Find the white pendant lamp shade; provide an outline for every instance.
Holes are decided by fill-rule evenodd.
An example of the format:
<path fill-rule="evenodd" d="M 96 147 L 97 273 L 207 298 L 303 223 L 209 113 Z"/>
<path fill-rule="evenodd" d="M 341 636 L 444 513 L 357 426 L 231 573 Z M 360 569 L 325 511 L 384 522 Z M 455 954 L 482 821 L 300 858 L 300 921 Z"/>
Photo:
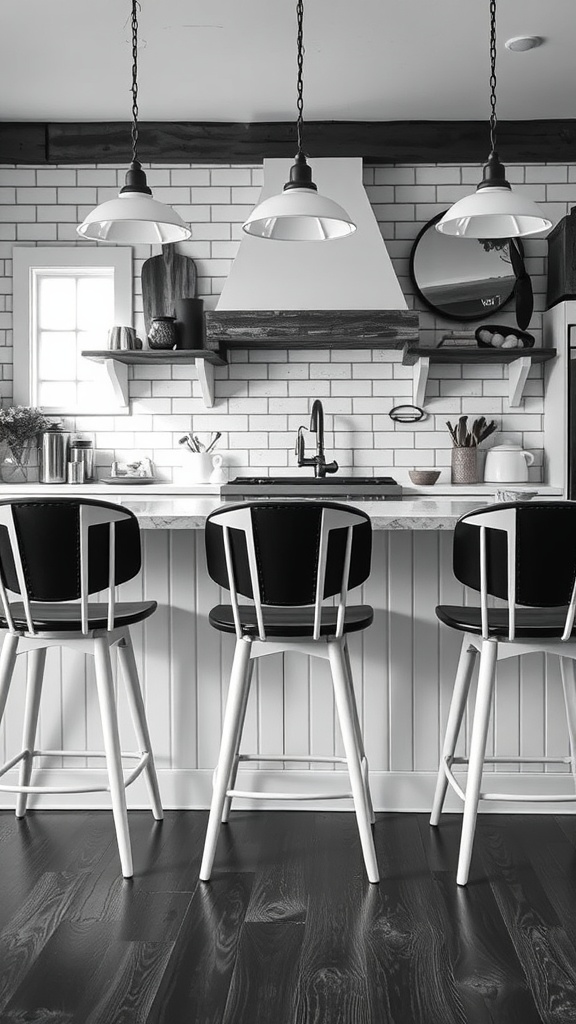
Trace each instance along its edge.
<path fill-rule="evenodd" d="M 524 237 L 538 234 L 550 228 L 552 223 L 532 200 L 505 187 L 481 187 L 473 194 L 465 197 L 454 204 L 436 224 L 436 229 L 441 233 L 458 237 L 494 239 L 499 238 Z"/>
<path fill-rule="evenodd" d="M 118 198 L 103 203 L 90 212 L 77 230 L 82 237 L 95 241 L 121 244 L 126 243 L 166 244 L 185 240 L 191 236 L 191 231 L 179 215 L 170 207 L 156 200 L 152 196 L 136 191 L 120 192 Z"/>
<path fill-rule="evenodd" d="M 465 197 L 455 203 L 435 225 L 436 230 L 446 235 L 479 239 L 505 239 L 536 235 L 548 230 L 553 224 L 532 200 L 524 195 L 522 191 L 513 192 L 506 178 L 504 165 L 500 162 L 496 148 L 497 119 L 496 112 L 496 0 L 489 0 L 490 16 L 490 100 L 491 110 L 489 122 L 490 134 L 490 152 L 483 170 L 483 178 L 474 194 Z"/>
<path fill-rule="evenodd" d="M 297 152 L 294 163 L 290 169 L 290 176 L 281 193 L 265 200 L 254 209 L 243 225 L 243 230 L 248 234 L 265 239 L 292 241 L 324 241 L 348 236 L 356 230 L 356 226 L 344 208 L 334 201 L 318 194 L 303 148 L 303 74 L 304 54 L 303 31 L 303 0 L 296 1 L 297 26 L 297 119 L 296 123 L 297 143 Z"/>
<path fill-rule="evenodd" d="M 125 184 L 117 198 L 103 203 L 90 212 L 77 228 L 78 235 L 89 240 L 121 244 L 164 244 L 177 242 L 189 238 L 192 232 L 176 212 L 168 206 L 154 199 L 137 155 L 138 129 L 138 13 L 141 0 L 131 0 L 132 60 L 132 160 L 127 171 Z"/>
<path fill-rule="evenodd" d="M 333 239 L 346 236 L 355 231 L 356 227 L 342 206 L 330 199 L 322 196 L 309 188 L 293 188 L 265 200 L 254 209 L 242 227 L 246 233 L 264 238 L 292 241 L 317 241 Z"/>

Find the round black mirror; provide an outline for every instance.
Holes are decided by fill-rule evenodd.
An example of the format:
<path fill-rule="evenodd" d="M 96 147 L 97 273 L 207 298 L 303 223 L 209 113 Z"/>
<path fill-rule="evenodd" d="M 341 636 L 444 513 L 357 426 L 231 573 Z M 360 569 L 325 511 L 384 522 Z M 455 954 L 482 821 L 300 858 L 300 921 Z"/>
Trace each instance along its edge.
<path fill-rule="evenodd" d="M 418 295 L 427 306 L 444 317 L 463 321 L 484 320 L 502 308 L 511 298 L 514 292 L 516 277 L 512 266 L 509 239 L 482 240 L 445 235 L 435 230 L 435 224 L 444 215 L 440 213 L 426 224 L 415 240 L 410 257 L 410 274 Z"/>

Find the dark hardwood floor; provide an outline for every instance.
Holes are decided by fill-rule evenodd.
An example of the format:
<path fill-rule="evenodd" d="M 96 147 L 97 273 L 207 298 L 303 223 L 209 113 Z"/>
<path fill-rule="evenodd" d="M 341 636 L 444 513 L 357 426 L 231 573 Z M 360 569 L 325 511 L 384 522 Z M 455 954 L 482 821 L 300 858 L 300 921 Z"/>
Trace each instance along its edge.
<path fill-rule="evenodd" d="M 0 812 L 0 1024 L 562 1024 L 576 1021 L 576 816 L 480 815 L 470 885 L 462 890 L 454 882 L 461 819 L 448 815 L 439 829 L 430 829 L 425 814 L 379 814 L 375 830 L 382 882 L 372 887 L 365 878 L 354 816 L 350 813 L 278 812 L 236 812 L 222 830 L 213 879 L 208 885 L 197 881 L 206 820 L 205 812 L 168 812 L 160 825 L 147 812 L 130 812 L 136 875 L 132 883 L 121 880 L 110 813 L 33 812 L 21 823 L 9 812 Z"/>

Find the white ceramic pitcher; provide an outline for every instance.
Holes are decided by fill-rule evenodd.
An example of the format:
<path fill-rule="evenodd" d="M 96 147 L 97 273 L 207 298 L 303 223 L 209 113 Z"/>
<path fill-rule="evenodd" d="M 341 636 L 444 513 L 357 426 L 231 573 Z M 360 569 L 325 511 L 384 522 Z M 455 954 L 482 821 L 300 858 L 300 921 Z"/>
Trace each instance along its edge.
<path fill-rule="evenodd" d="M 495 446 L 489 450 L 486 455 L 484 474 L 484 482 L 507 483 L 517 483 L 528 482 L 529 477 L 528 468 L 534 461 L 534 457 L 529 451 L 523 450 L 519 444 L 510 443 Z"/>

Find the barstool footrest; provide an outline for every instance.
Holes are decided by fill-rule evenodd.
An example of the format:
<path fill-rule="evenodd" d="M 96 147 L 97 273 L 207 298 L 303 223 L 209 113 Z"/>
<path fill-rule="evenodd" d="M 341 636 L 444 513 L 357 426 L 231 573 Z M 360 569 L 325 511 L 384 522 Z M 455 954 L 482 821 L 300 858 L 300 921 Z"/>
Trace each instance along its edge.
<path fill-rule="evenodd" d="M 480 792 L 478 800 L 494 801 L 541 802 L 576 802 L 576 793 L 572 795 L 566 794 L 517 794 Z M 523 758 L 519 757 L 493 757 L 484 759 L 484 763 L 568 763 L 572 763 L 572 757 Z M 451 769 L 451 764 L 469 764 L 469 758 L 443 758 L 442 765 L 444 773 L 451 787 L 460 799 L 464 802 L 466 798 L 466 794 L 456 779 Z"/>
<path fill-rule="evenodd" d="M 346 757 L 326 756 L 316 756 L 308 754 L 296 755 L 268 755 L 260 754 L 256 755 L 250 754 L 238 754 L 238 761 L 262 762 L 266 761 L 291 762 L 299 762 L 347 764 Z"/>
<path fill-rule="evenodd" d="M 232 789 L 226 792 L 226 797 L 236 797 L 263 800 L 312 800 L 335 799 L 345 799 L 352 798 L 353 794 L 350 791 L 338 793 L 319 792 L 302 794 L 302 792 L 292 793 L 278 792 L 280 793 L 268 792 L 264 793 L 260 791 L 247 791 Z"/>
<path fill-rule="evenodd" d="M 84 785 L 71 787 L 51 786 L 28 786 L 0 784 L 0 792 L 9 792 L 37 794 L 64 794 L 110 792 L 110 786 L 88 786 Z M 106 758 L 106 753 L 99 751 L 83 750 L 79 751 L 63 750 L 33 750 L 32 752 L 22 751 L 0 767 L 0 778 L 27 757 L 69 757 Z M 138 763 L 124 781 L 125 788 L 132 784 L 148 764 L 150 757 L 150 753 L 121 752 L 121 758 L 126 759 L 137 759 Z"/>

